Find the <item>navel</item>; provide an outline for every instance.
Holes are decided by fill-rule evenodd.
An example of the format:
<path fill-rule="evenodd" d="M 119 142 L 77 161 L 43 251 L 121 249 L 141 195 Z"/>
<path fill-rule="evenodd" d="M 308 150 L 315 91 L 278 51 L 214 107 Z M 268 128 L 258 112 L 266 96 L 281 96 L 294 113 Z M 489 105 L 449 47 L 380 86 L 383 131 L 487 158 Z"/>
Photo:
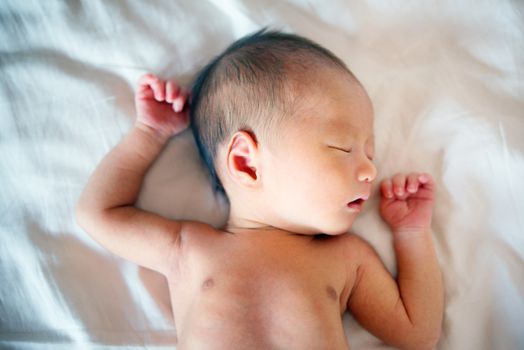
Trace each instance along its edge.
<path fill-rule="evenodd" d="M 326 286 L 326 292 L 329 298 L 330 298 L 336 301 L 338 298 L 338 296 L 336 291 L 331 285 L 327 285 L 329 286 Z"/>
<path fill-rule="evenodd" d="M 213 278 L 209 277 L 211 278 L 207 278 L 202 284 L 201 289 L 203 290 L 207 290 L 213 287 L 214 283 L 214 282 Z"/>

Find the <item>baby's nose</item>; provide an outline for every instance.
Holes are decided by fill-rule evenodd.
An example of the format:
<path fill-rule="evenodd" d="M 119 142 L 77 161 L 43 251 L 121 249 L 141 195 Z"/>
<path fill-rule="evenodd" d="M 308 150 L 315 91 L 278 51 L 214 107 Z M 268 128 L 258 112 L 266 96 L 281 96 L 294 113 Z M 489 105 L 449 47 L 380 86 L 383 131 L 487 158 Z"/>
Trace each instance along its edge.
<path fill-rule="evenodd" d="M 360 181 L 371 182 L 375 179 L 377 174 L 377 170 L 374 164 L 370 162 L 368 162 L 368 163 L 365 167 L 361 167 L 358 177 L 359 182 Z"/>
<path fill-rule="evenodd" d="M 359 178 L 359 181 L 371 182 L 373 181 L 371 176 L 363 176 Z"/>

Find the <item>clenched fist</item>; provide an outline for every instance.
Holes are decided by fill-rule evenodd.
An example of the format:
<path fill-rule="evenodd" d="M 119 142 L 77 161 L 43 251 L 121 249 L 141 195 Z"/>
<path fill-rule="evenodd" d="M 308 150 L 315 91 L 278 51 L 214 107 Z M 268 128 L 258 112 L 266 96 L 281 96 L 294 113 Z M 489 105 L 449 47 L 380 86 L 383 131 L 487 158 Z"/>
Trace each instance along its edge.
<path fill-rule="evenodd" d="M 381 193 L 380 213 L 393 232 L 405 230 L 413 231 L 411 230 L 430 229 L 432 214 L 435 187 L 434 182 L 430 174 L 413 172 L 407 175 L 403 174 L 395 174 L 392 179 L 383 180 L 380 185 Z"/>
<path fill-rule="evenodd" d="M 136 123 L 140 126 L 145 126 L 153 129 L 159 133 L 168 136 L 172 136 L 181 132 L 187 128 L 189 124 L 189 112 L 187 107 L 188 94 L 181 89 L 174 81 L 170 80 L 164 81 L 153 74 L 149 73 L 141 77 L 138 84 L 139 85 L 135 96 L 135 103 L 137 114 L 137 118 Z"/>

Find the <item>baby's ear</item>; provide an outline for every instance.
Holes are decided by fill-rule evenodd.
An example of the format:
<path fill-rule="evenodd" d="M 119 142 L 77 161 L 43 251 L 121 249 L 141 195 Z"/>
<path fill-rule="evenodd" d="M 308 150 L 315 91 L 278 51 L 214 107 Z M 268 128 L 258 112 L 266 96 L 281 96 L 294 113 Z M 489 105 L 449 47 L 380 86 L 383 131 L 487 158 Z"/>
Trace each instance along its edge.
<path fill-rule="evenodd" d="M 247 186 L 252 186 L 259 182 L 258 165 L 258 146 L 256 142 L 256 137 L 247 131 L 237 131 L 232 137 L 227 148 L 226 157 L 226 170 L 229 176 L 235 181 Z"/>

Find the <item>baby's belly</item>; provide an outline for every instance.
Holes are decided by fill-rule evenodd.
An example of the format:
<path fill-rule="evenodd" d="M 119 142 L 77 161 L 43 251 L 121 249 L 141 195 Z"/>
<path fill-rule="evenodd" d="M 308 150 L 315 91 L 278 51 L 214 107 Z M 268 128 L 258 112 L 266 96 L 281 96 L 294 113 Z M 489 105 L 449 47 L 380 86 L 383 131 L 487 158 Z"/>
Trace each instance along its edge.
<path fill-rule="evenodd" d="M 295 281 L 294 283 L 281 281 L 245 282 L 241 279 L 229 278 L 210 278 L 203 281 L 196 292 L 183 298 L 193 299 L 183 302 L 175 294 L 172 299 L 179 301 L 175 304 L 185 305 L 184 311 L 174 305 L 177 330 L 179 340 L 178 349 L 290 349 L 348 349 L 342 324 L 340 311 L 339 296 L 333 287 L 328 284 L 305 285 Z"/>

